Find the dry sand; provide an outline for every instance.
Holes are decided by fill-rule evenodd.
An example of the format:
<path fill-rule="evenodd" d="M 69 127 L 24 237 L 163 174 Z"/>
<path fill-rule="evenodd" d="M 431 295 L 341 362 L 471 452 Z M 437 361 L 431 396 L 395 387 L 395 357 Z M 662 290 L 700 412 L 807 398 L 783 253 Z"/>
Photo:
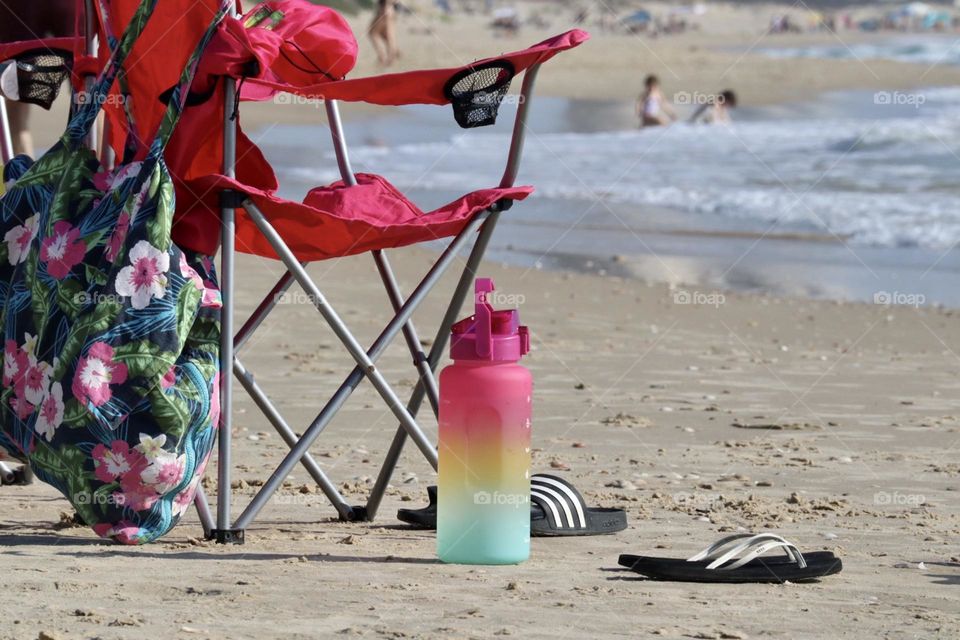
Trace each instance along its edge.
<path fill-rule="evenodd" d="M 48 487 L 4 488 L 0 564 L 7 588 L 0 592 L 0 637 L 35 638 L 41 630 L 59 637 L 321 637 L 335 633 L 358 637 L 479 638 L 499 634 L 535 638 L 647 637 L 802 638 L 957 637 L 960 575 L 957 443 L 960 407 L 957 398 L 960 330 L 953 312 L 725 295 L 716 305 L 677 305 L 676 290 L 616 279 L 486 266 L 502 291 L 526 296 L 520 312 L 533 329 L 535 349 L 528 361 L 536 379 L 535 469 L 561 473 L 580 486 L 592 503 L 627 508 L 631 528 L 613 537 L 533 540 L 533 558 L 522 566 L 477 568 L 437 564 L 432 534 L 399 528 L 395 508 L 421 503 L 434 475 L 416 451 L 408 449 L 377 523 L 342 525 L 299 468 L 249 532 L 245 547 L 201 543 L 193 514 L 162 542 L 141 548 L 122 548 L 98 542 L 87 529 L 57 526 L 68 505 Z M 832 549 L 844 558 L 845 571 L 818 584 L 785 586 L 703 586 L 647 582 L 617 568 L 617 555 L 624 552 L 687 556 L 737 528 L 778 531 L 806 549 Z M 283 306 L 242 356 L 297 426 L 307 423 L 347 370 L 347 361 L 310 306 L 296 302 Z M 320 462 L 359 504 L 396 425 L 365 385 L 314 448 Z M 335 306 L 371 341 L 386 310 L 369 260 L 358 258 L 313 267 Z M 237 509 L 242 507 L 285 449 L 250 403 L 241 401 L 236 415 Z M 243 260 L 241 310 L 247 312 L 277 272 L 275 264 Z M 383 361 L 384 372 L 406 392 L 414 380 L 400 346 Z M 433 255 L 396 251 L 402 281 L 407 291 Z M 419 314 L 424 335 L 441 308 L 437 297 Z"/>
<path fill-rule="evenodd" d="M 69 505 L 47 486 L 3 487 L 0 517 L 0 638 L 245 638 L 296 637 L 486 638 L 497 634 L 524 638 L 677 637 L 710 638 L 849 638 L 960 637 L 960 506 L 958 370 L 960 331 L 955 312 L 724 294 L 700 305 L 678 304 L 680 290 L 615 278 L 520 270 L 489 264 L 484 269 L 504 292 L 525 296 L 520 312 L 534 332 L 535 470 L 561 473 L 577 484 L 592 503 L 627 508 L 631 528 L 612 537 L 533 541 L 533 558 L 522 566 L 477 568 L 440 565 L 434 558 L 434 535 L 398 527 L 396 508 L 420 504 L 435 476 L 413 448 L 408 448 L 377 523 L 342 525 L 299 467 L 249 532 L 245 547 L 202 543 L 194 514 L 163 541 L 140 549 L 103 544 L 88 530 L 59 524 Z M 720 536 L 739 529 L 775 530 L 807 549 L 833 549 L 844 559 L 844 573 L 809 586 L 709 586 L 648 582 L 617 568 L 617 554 L 628 552 L 687 557 Z M 542 77 L 548 94 L 631 99 L 639 76 L 660 61 L 670 91 L 711 88 L 740 54 L 708 52 L 712 36 L 687 36 L 650 43 L 608 35 L 552 66 Z M 241 355 L 295 425 L 306 425 L 346 373 L 350 363 L 311 307 L 297 301 L 283 305 Z M 786 100 L 828 88 L 924 86 L 958 80 L 956 69 L 917 67 L 869 62 L 876 79 L 859 62 L 773 61 L 749 55 L 732 65 L 728 81 L 751 100 Z M 313 449 L 326 470 L 357 503 L 362 501 L 397 424 L 364 384 Z M 370 343 L 389 311 L 369 258 L 354 258 L 311 267 L 340 312 Z M 237 394 L 235 511 L 241 509 L 286 448 L 252 406 Z M 445 64 L 537 40 L 540 34 L 526 32 L 516 41 L 485 41 L 486 33 L 458 22 L 439 38 L 402 31 L 407 55 L 402 65 Z M 279 273 L 278 263 L 242 260 L 240 315 L 245 316 Z M 434 255 L 412 250 L 393 252 L 402 284 L 408 292 Z M 384 372 L 406 393 L 415 379 L 399 344 L 383 359 Z M 422 336 L 430 335 L 442 301 L 436 296 L 417 314 Z M 748 46 L 757 34 L 747 28 L 727 45 Z M 293 107 L 280 117 L 297 120 Z"/>

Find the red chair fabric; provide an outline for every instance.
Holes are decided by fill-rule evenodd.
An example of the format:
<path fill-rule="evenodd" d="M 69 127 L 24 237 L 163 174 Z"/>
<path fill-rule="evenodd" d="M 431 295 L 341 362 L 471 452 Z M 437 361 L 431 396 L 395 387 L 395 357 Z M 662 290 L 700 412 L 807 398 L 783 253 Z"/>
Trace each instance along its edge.
<path fill-rule="evenodd" d="M 111 134 L 111 145 L 122 159 L 128 126 L 125 110 L 128 106 L 141 140 L 152 140 L 167 106 L 160 96 L 178 82 L 181 71 L 224 0 L 191 0 L 191 2 L 159 2 L 142 35 L 137 40 L 125 63 L 127 85 L 133 100 L 113 99 L 103 105 Z M 100 25 L 109 24 L 111 33 L 116 36 L 122 33 L 138 7 L 140 0 L 111 0 L 107 5 L 109 16 L 99 15 Z M 106 38 L 100 37 L 100 59 L 105 62 L 109 54 Z M 140 145 L 138 156 L 144 157 L 148 150 Z M 222 126 L 209 121 L 206 127 L 217 128 Z M 94 2 L 99 14 L 102 3 Z M 170 165 L 171 169 L 176 176 L 176 166 Z M 118 88 L 114 85 L 114 95 L 118 95 Z"/>
<path fill-rule="evenodd" d="M 277 198 L 271 191 L 256 189 L 222 176 L 208 176 L 194 182 L 193 187 L 212 192 L 233 189 L 244 191 L 265 215 L 300 261 L 315 261 L 352 255 L 374 250 L 400 247 L 452 236 L 460 232 L 476 214 L 501 200 L 523 200 L 533 192 L 533 187 L 521 187 L 489 189 L 472 192 L 430 213 L 424 213 L 383 177 L 370 174 L 357 174 L 358 186 L 348 187 L 341 182 L 311 190 L 302 203 Z M 276 259 L 276 253 L 244 211 L 240 210 L 237 220 L 236 246 L 238 251 Z M 220 224 L 215 216 L 211 221 Z"/>
<path fill-rule="evenodd" d="M 345 75 L 356 62 L 357 44 L 345 21 L 335 11 L 300 0 L 274 0 L 263 4 L 286 15 L 276 30 L 243 27 L 242 19 L 226 19 L 204 58 L 194 91 L 213 91 L 212 99 L 186 110 L 164 156 L 175 177 L 178 205 L 172 235 L 182 247 L 210 255 L 219 250 L 220 230 L 218 195 L 226 187 L 249 195 L 302 260 L 313 261 L 424 242 L 458 234 L 475 214 L 501 200 L 523 200 L 534 191 L 529 187 L 475 191 L 433 212 L 425 213 L 382 177 L 366 174 L 357 175 L 359 185 L 350 188 L 340 183 L 312 190 L 301 204 L 276 197 L 277 179 L 259 148 L 238 128 L 236 180 L 221 175 L 223 84 L 215 81 L 219 74 L 243 77 L 254 59 L 261 69 L 256 77 L 246 79 L 241 94 L 246 99 L 263 99 L 280 90 L 310 97 L 393 105 L 416 103 L 448 104 L 443 88 L 453 75 L 472 66 L 416 71 L 350 80 L 330 80 Z M 130 55 L 141 73 L 128 75 L 137 124 L 143 134 L 153 130 L 163 105 L 156 97 L 175 81 L 170 60 L 185 57 L 194 39 L 189 36 L 217 5 L 217 0 L 195 3 L 185 16 L 161 13 Z M 523 50 L 489 60 L 509 60 L 519 73 L 585 41 L 589 35 L 576 29 Z M 237 220 L 237 246 L 240 251 L 273 258 L 276 254 L 249 218 L 242 211 Z M 83 38 L 54 38 L 38 41 L 0 45 L 0 60 L 34 48 L 51 47 L 83 52 Z M 111 17 L 115 29 L 122 29 L 137 1 L 113 0 Z M 120 152 L 126 123 L 119 109 L 107 110 L 115 131 L 114 146 Z M 325 73 L 304 72 L 304 60 L 293 57 L 297 54 Z M 94 70 L 95 60 L 83 58 L 82 69 Z M 150 53 L 163 43 L 164 56 Z"/>
<path fill-rule="evenodd" d="M 24 52 L 39 49 L 63 50 L 75 53 L 79 53 L 83 52 L 84 46 L 84 41 L 82 37 L 57 37 L 52 38 L 0 43 L 0 62 L 11 59 Z"/>
<path fill-rule="evenodd" d="M 198 75 L 194 85 L 194 92 L 206 92 L 219 77 L 226 75 L 238 78 L 256 78 L 283 86 L 305 87 L 342 79 L 354 68 L 358 53 L 358 43 L 347 21 L 335 10 L 303 0 L 271 0 L 257 5 L 240 18 L 226 18 L 208 47 L 198 68 Z M 244 26 L 246 19 L 262 10 L 267 13 L 278 11 L 284 15 L 275 27 L 267 20 L 256 26 L 248 28 Z M 258 99 L 267 99 L 277 91 L 267 88 L 253 90 Z M 250 62 L 256 62 L 257 72 L 250 76 Z M 245 88 L 244 94 L 252 92 Z"/>
<path fill-rule="evenodd" d="M 245 84 L 284 91 L 310 98 L 360 102 L 389 106 L 413 104 L 428 104 L 441 105 L 450 104 L 444 93 L 444 87 L 453 75 L 463 70 L 497 60 L 508 60 L 514 67 L 517 74 L 536 64 L 543 63 L 560 53 L 581 45 L 589 39 L 589 34 L 581 30 L 573 30 L 548 39 L 527 49 L 490 58 L 453 68 L 421 70 L 323 83 L 305 87 L 288 85 L 259 78 L 252 78 Z"/>
<path fill-rule="evenodd" d="M 242 79 L 241 98 L 262 99 L 282 90 L 305 96 L 393 105 L 414 103 L 447 104 L 443 87 L 453 75 L 474 65 L 349 80 L 340 80 L 356 62 L 357 44 L 346 22 L 333 10 L 301 0 L 267 0 L 265 8 L 284 12 L 284 18 L 273 28 L 244 27 L 245 18 L 225 20 L 201 62 L 193 93 L 213 92 L 208 100 L 185 110 L 164 155 L 175 179 L 177 206 L 172 238 L 183 248 L 210 255 L 218 250 L 220 237 L 219 194 L 226 187 L 249 195 L 302 260 L 318 260 L 376 249 L 400 246 L 458 234 L 474 214 L 501 199 L 523 199 L 533 191 L 528 187 L 478 191 L 427 215 L 382 179 L 366 176 L 358 187 L 314 190 L 303 204 L 278 198 L 275 174 L 258 147 L 238 127 L 236 179 L 222 176 L 224 83 L 214 81 L 222 74 Z M 129 58 L 139 73 L 128 75 L 136 125 L 141 136 L 154 131 L 163 105 L 158 97 L 177 80 L 171 74 L 197 38 L 200 25 L 207 25 L 220 0 L 197 0 L 185 14 L 171 4 L 166 12 L 163 3 Z M 587 40 L 589 35 L 576 29 L 521 51 L 494 58 L 510 60 L 517 74 Z M 271 257 L 275 254 L 243 212 L 236 221 L 238 250 Z M 112 0 L 109 19 L 115 31 L 121 31 L 138 0 Z M 126 128 L 120 108 L 107 111 L 114 131 Z M 260 69 L 255 77 L 246 77 L 254 60 Z M 112 142 L 121 151 L 120 134 Z"/>
<path fill-rule="evenodd" d="M 287 240 L 297 243 L 316 241 L 318 245 L 313 248 L 299 244 L 295 250 L 302 259 L 320 259 L 332 257 L 331 248 L 340 241 L 321 240 L 318 233 L 290 236 L 286 234 L 306 231 L 305 225 L 316 223 L 321 218 L 307 204 L 289 203 L 276 197 L 277 179 L 258 147 L 238 130 L 236 181 L 229 181 L 220 174 L 219 162 L 222 134 L 216 117 L 222 107 L 214 100 L 186 110 L 165 157 L 177 176 L 177 212 L 173 232 L 174 239 L 180 245 L 198 252 L 213 254 L 219 246 L 219 216 L 218 193 L 226 185 L 250 195 L 271 220 L 279 219 L 278 228 Z M 305 88 L 253 78 L 244 82 L 243 96 L 251 83 L 270 90 L 281 89 L 307 96 L 390 105 L 417 103 L 442 105 L 449 103 L 442 89 L 453 75 L 474 65 L 466 65 L 456 68 L 427 70 L 323 83 Z M 590 37 L 585 31 L 575 30 L 546 40 L 528 49 L 488 60 L 508 59 L 519 73 L 533 65 L 543 63 L 559 53 L 580 45 Z M 258 232 L 245 226 L 253 224 L 242 215 L 238 220 L 238 250 L 274 257 L 271 248 L 253 238 Z M 442 237 L 456 234 L 467 222 L 461 216 L 455 224 L 447 222 L 430 232 Z M 418 241 L 404 234 L 396 236 L 392 227 L 385 235 L 398 246 Z M 362 234 L 379 232 L 353 222 L 337 228 L 359 227 Z M 390 221 L 391 226 L 419 226 L 402 217 L 405 222 Z M 297 221 L 293 217 L 303 214 L 308 222 Z M 329 206 L 326 211 L 341 211 Z M 219 58 L 222 62 L 230 57 L 225 55 Z"/>
<path fill-rule="evenodd" d="M 243 27 L 247 17 L 225 19 L 204 54 L 192 89 L 194 93 L 212 95 L 208 100 L 185 110 L 164 156 L 176 179 L 177 213 L 174 226 L 174 240 L 182 246 L 208 254 L 215 253 L 219 245 L 219 218 L 218 193 L 196 187 L 195 179 L 221 173 L 223 137 L 223 83 L 218 81 L 224 75 L 243 79 L 254 62 L 258 68 L 258 77 L 287 86 L 314 85 L 329 79 L 343 78 L 353 67 L 357 59 L 358 44 L 347 22 L 334 10 L 302 0 L 271 0 L 257 5 L 245 15 L 253 15 L 262 7 L 268 11 L 282 11 L 283 17 L 277 25 L 269 29 L 264 26 Z M 242 183 L 256 189 L 274 192 L 277 187 L 273 172 L 260 151 L 238 126 L 236 175 Z M 276 92 L 269 88 L 258 88 L 259 97 L 265 99 Z M 241 86 L 244 94 L 248 93 L 245 81 Z"/>

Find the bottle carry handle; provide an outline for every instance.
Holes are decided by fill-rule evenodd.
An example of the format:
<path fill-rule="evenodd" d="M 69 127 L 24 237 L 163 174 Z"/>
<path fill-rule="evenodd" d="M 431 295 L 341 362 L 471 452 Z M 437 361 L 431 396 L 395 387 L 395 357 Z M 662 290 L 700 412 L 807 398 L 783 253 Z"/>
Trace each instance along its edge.
<path fill-rule="evenodd" d="M 478 278 L 475 282 L 475 326 L 477 355 L 485 359 L 492 359 L 493 355 L 492 325 L 493 317 L 493 308 L 487 299 L 487 295 L 495 289 L 493 280 L 489 278 Z"/>

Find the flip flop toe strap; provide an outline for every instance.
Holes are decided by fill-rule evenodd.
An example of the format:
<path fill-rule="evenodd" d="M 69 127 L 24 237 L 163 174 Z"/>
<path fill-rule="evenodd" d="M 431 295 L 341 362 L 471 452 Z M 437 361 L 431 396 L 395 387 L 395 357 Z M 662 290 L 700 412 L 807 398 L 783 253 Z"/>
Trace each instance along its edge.
<path fill-rule="evenodd" d="M 806 568 L 806 562 L 802 554 L 794 544 L 777 535 L 769 533 L 759 534 L 738 534 L 721 539 L 706 549 L 688 559 L 689 562 L 713 560 L 706 568 L 710 570 L 733 570 L 741 567 L 767 552 L 777 549 L 783 549 L 792 562 L 796 563 L 799 568 Z"/>

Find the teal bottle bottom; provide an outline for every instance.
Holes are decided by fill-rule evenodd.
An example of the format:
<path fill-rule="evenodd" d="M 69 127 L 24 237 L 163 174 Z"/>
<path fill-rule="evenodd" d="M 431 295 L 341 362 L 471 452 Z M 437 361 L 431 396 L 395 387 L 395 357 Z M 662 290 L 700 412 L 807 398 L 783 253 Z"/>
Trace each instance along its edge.
<path fill-rule="evenodd" d="M 461 509 L 449 504 L 438 512 L 437 551 L 439 559 L 444 562 L 458 564 L 501 565 L 517 564 L 526 561 L 530 555 L 530 520 L 528 502 L 521 505 L 481 505 L 479 511 L 474 504 Z"/>

